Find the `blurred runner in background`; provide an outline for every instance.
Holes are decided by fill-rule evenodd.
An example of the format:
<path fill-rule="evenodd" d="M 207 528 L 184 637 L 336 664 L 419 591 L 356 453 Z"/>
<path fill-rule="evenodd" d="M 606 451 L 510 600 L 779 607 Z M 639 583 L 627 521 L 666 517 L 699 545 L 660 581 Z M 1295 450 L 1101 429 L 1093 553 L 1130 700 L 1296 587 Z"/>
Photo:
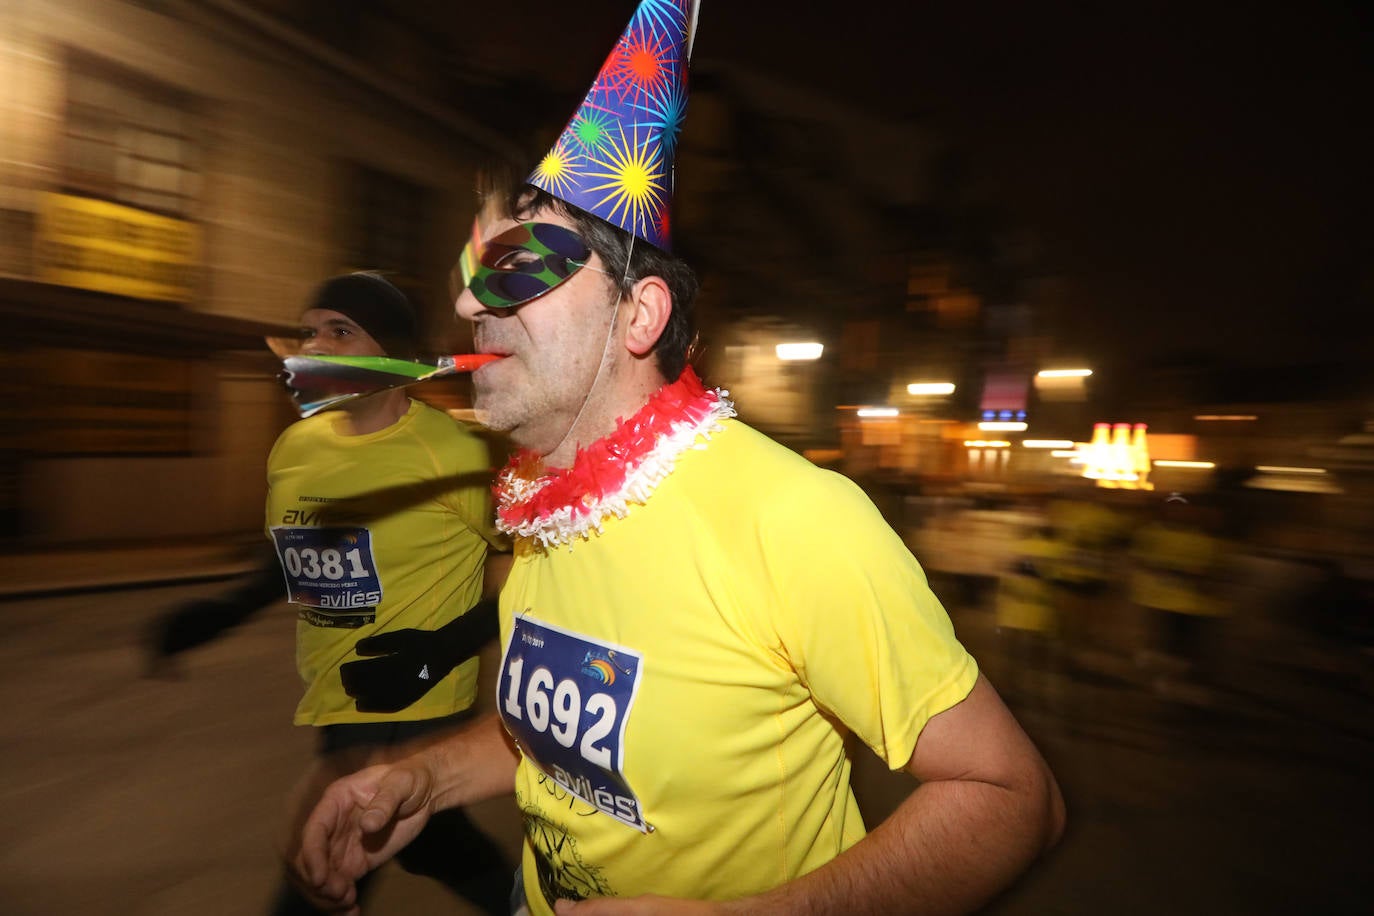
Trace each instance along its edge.
<path fill-rule="evenodd" d="M 284 596 L 298 609 L 296 661 L 306 689 L 293 721 L 319 730 L 319 756 L 295 791 L 286 834 L 291 839 L 325 785 L 339 777 L 422 746 L 465 721 L 476 698 L 478 649 L 496 634 L 494 603 L 479 600 L 498 591 L 509 558 L 490 552 L 507 544 L 492 526 L 490 457 L 485 441 L 444 413 L 392 388 L 297 422 L 281 434 L 268 459 L 267 527 L 276 558 L 230 595 L 179 609 L 162 620 L 154 637 L 154 655 L 164 658 L 202 643 Z M 301 317 L 303 355 L 415 356 L 418 333 L 413 306 L 399 289 L 376 273 L 354 273 L 329 279 L 317 291 Z M 470 823 L 460 807 L 438 814 L 397 860 L 408 870 L 434 877 L 487 913 L 506 913 L 511 868 L 492 842 Z M 290 884 L 284 885 L 273 912 L 282 916 L 317 912 Z"/>

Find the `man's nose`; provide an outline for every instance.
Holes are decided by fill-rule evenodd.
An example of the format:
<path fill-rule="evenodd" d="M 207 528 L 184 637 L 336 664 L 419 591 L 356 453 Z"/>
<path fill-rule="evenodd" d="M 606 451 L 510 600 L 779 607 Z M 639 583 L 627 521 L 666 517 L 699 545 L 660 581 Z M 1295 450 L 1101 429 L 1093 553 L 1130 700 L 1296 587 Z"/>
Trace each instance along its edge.
<path fill-rule="evenodd" d="M 485 307 L 477 300 L 470 288 L 464 288 L 457 297 L 454 304 L 455 314 L 458 319 L 470 321 L 474 320 L 479 313 L 485 311 Z"/>

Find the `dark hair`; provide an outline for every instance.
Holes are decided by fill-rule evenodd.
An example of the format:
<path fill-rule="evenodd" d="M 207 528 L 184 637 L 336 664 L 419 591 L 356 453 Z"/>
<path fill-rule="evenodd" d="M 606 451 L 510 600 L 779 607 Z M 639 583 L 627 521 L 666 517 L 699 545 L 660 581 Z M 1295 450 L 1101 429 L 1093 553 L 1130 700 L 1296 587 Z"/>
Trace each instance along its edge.
<path fill-rule="evenodd" d="M 331 310 L 347 316 L 372 337 L 389 357 L 413 359 L 418 347 L 418 322 L 413 304 L 399 288 L 376 272 L 359 271 L 330 278 L 317 287 L 305 309 Z"/>
<path fill-rule="evenodd" d="M 699 284 L 694 272 L 683 260 L 540 189 L 521 184 L 511 191 L 507 202 L 508 212 L 519 218 L 550 209 L 570 220 L 591 249 L 601 257 L 611 278 L 624 296 L 640 278 L 658 276 L 667 284 L 672 300 L 670 316 L 653 348 L 658 370 L 668 380 L 676 380 L 687 364 L 689 351 L 695 337 L 693 307 Z"/>

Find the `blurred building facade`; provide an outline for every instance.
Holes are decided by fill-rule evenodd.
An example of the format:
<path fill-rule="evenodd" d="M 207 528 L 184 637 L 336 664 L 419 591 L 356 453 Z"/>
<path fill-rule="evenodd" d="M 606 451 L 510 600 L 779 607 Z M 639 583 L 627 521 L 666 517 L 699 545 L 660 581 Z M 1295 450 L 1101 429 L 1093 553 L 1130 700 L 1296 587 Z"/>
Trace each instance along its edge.
<path fill-rule="evenodd" d="M 476 168 L 512 156 L 499 136 L 415 94 L 409 86 L 256 7 L 228 1 L 208 3 L 9 0 L 0 9 L 0 310 L 7 318 L 0 509 L 7 538 L 41 544 L 236 533 L 260 528 L 265 452 L 291 415 L 263 336 L 290 330 L 308 293 L 323 277 L 347 269 L 383 269 L 425 306 L 431 342 L 454 345 L 445 278 L 473 212 Z"/>
<path fill-rule="evenodd" d="M 262 337 L 288 331 L 309 289 L 323 277 L 345 269 L 384 269 L 426 306 L 432 350 L 460 348 L 463 332 L 450 321 L 445 280 L 472 213 L 478 172 L 494 163 L 526 166 L 576 102 L 551 89 L 467 71 L 403 4 L 318 3 L 311 0 L 150 0 L 122 2 L 13 0 L 0 16 L 0 308 L 11 320 L 11 348 L 0 376 L 7 404 L 0 461 L 0 516 L 9 541 L 43 544 L 252 532 L 260 525 L 265 450 L 292 416 Z M 841 451 L 848 417 L 836 409 L 913 356 L 907 346 L 933 325 L 912 311 L 894 327 L 880 316 L 906 296 L 915 215 L 934 212 L 939 140 L 922 129 L 728 65 L 707 63 L 695 73 L 691 124 L 679 156 L 676 221 L 682 254 L 708 269 L 701 304 L 702 362 L 718 383 L 733 386 L 746 418 L 800 449 Z M 817 364 L 779 365 L 773 346 L 801 336 L 825 341 L 829 356 Z M 874 148 L 891 151 L 884 170 L 863 167 Z M 951 257 L 940 241 L 923 258 Z"/>
<path fill-rule="evenodd" d="M 456 55 L 446 29 L 468 28 L 465 17 L 437 3 L 302 0 L 7 0 L 0 9 L 0 299 L 11 339 L 0 368 L 0 538 L 42 544 L 252 533 L 261 527 L 265 452 L 292 414 L 263 336 L 289 331 L 307 294 L 322 277 L 347 269 L 383 269 L 421 302 L 431 351 L 460 350 L 466 333 L 452 321 L 446 278 L 473 215 L 478 172 L 500 163 L 518 176 L 552 140 L 578 99 L 564 91 L 474 70 Z M 1215 367 L 1159 367 L 1129 378 L 1037 380 L 1039 369 L 1093 362 L 1060 352 L 1044 318 L 1057 310 L 1059 290 L 947 141 L 921 122 L 795 87 L 724 61 L 698 60 L 675 177 L 675 242 L 702 273 L 699 363 L 709 381 L 730 389 L 745 419 L 813 458 L 861 479 L 1047 488 L 1081 473 L 1061 448 L 1025 448 L 1023 440 L 1086 442 L 1096 422 L 1148 424 L 1155 458 L 1210 461 L 1234 477 L 1262 465 L 1331 466 L 1347 477 L 1367 474 L 1368 445 L 1346 442 L 1374 413 L 1368 373 L 1320 382 L 1319 372 L 1238 375 Z M 1218 468 L 1155 471 L 1157 487 L 1212 487 Z M 817 361 L 780 361 L 776 345 L 811 341 L 824 345 Z M 1025 430 L 980 429 L 986 421 L 1025 421 Z M 948 393 L 911 393 L 907 385 L 942 382 Z M 1254 416 L 1258 421 L 1199 420 L 1207 416 Z"/>

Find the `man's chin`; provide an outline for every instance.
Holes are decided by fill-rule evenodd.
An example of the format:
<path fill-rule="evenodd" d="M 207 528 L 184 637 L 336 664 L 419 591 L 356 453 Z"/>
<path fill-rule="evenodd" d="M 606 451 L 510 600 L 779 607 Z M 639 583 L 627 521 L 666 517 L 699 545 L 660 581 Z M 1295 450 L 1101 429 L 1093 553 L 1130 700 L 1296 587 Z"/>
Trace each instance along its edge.
<path fill-rule="evenodd" d="M 507 431 L 494 424 L 498 420 L 490 410 L 481 406 L 475 405 L 473 409 L 473 414 L 476 422 L 485 427 L 494 431 L 503 432 Z"/>
<path fill-rule="evenodd" d="M 503 415 L 499 409 L 493 409 L 490 403 L 483 403 L 487 400 L 480 392 L 475 394 L 474 401 L 473 414 L 476 421 L 484 427 L 496 432 L 509 433 L 514 425 L 508 414 Z"/>

